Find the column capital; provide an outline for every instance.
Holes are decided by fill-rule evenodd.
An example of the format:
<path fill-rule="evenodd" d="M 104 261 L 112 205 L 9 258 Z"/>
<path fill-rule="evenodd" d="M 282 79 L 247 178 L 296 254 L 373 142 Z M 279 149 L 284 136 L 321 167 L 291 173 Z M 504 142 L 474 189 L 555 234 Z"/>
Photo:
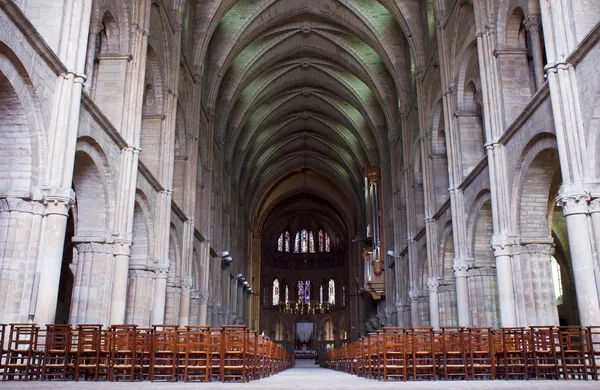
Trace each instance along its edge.
<path fill-rule="evenodd" d="M 578 193 L 573 193 L 559 196 L 557 201 L 557 205 L 563 208 L 563 214 L 566 216 L 578 214 L 587 214 L 589 210 L 589 205 L 591 197 L 589 193 L 585 192 L 580 192 Z"/>
<path fill-rule="evenodd" d="M 536 253 L 548 255 L 553 255 L 555 252 L 555 245 L 553 244 L 541 243 L 531 243 L 523 245 L 523 252 L 528 253 Z"/>
<path fill-rule="evenodd" d="M 206 290 L 202 290 L 200 291 L 199 291 L 198 295 L 200 303 L 201 304 L 208 304 L 209 302 L 209 292 Z"/>
<path fill-rule="evenodd" d="M 541 27 L 542 23 L 541 20 L 541 16 L 532 14 L 532 15 L 527 16 L 523 22 L 523 23 L 527 30 L 531 33 L 538 33 L 541 31 Z"/>
<path fill-rule="evenodd" d="M 600 213 L 600 198 L 594 198 L 596 199 L 592 199 L 589 203 L 589 213 L 591 214 L 596 213 Z"/>
<path fill-rule="evenodd" d="M 181 280 L 181 287 L 190 288 L 191 288 L 193 283 L 192 282 L 192 278 L 190 277 L 182 277 Z"/>
<path fill-rule="evenodd" d="M 515 254 L 515 248 L 516 244 L 505 235 L 493 235 L 491 241 L 491 246 L 494 252 L 494 257 L 505 256 L 511 256 Z"/>
<path fill-rule="evenodd" d="M 115 256 L 130 256 L 130 251 L 132 243 L 131 241 L 123 240 L 119 240 L 113 244 L 114 252 Z"/>
<path fill-rule="evenodd" d="M 166 279 L 168 275 L 169 267 L 168 265 L 164 264 L 155 264 L 154 269 L 155 279 Z"/>
<path fill-rule="evenodd" d="M 28 213 L 36 215 L 44 215 L 44 205 L 37 201 L 27 200 L 22 199 L 18 198 L 4 198 L 0 200 L 0 212 L 17 212 Z"/>
<path fill-rule="evenodd" d="M 424 296 L 423 291 L 420 289 L 416 288 L 409 290 L 409 297 L 411 301 L 415 301 L 418 300 Z"/>
<path fill-rule="evenodd" d="M 470 258 L 464 258 L 456 257 L 453 264 L 453 269 L 457 277 L 464 277 L 468 276 L 466 274 L 469 269 L 473 267 L 474 263 L 474 259 Z"/>
<path fill-rule="evenodd" d="M 76 250 L 77 248 L 78 253 L 99 253 L 114 254 L 114 248 L 112 244 L 101 243 L 93 242 L 86 242 L 82 243 L 75 244 Z"/>
<path fill-rule="evenodd" d="M 440 282 L 439 278 L 435 277 L 429 277 L 427 283 L 428 288 L 430 293 L 438 293 L 439 288 L 441 283 Z"/>

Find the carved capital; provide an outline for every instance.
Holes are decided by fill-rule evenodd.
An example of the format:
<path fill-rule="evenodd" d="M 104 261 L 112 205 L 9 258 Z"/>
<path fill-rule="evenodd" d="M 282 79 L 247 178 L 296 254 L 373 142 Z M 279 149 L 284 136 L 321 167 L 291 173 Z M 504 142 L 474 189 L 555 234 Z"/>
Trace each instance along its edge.
<path fill-rule="evenodd" d="M 589 205 L 591 197 L 587 192 L 582 192 L 580 193 L 570 194 L 558 197 L 557 205 L 563 208 L 563 214 L 566 216 L 578 214 L 586 214 L 589 209 Z"/>
<path fill-rule="evenodd" d="M 190 277 L 182 277 L 181 280 L 181 286 L 185 288 L 191 288 L 192 284 L 192 278 Z"/>
<path fill-rule="evenodd" d="M 533 244 L 527 244 L 523 246 L 524 250 L 523 252 L 528 253 L 535 253 L 547 255 L 553 255 L 555 252 L 554 244 L 553 244 L 531 243 Z"/>
<path fill-rule="evenodd" d="M 494 256 L 498 257 L 501 256 L 511 256 L 515 254 L 514 247 L 516 246 L 512 243 L 506 242 L 492 242 L 492 248 L 494 252 Z"/>
<path fill-rule="evenodd" d="M 531 33 L 539 33 L 541 30 L 541 16 L 539 15 L 529 15 L 523 22 L 523 23 L 527 30 Z"/>
<path fill-rule="evenodd" d="M 474 259 L 466 258 L 455 258 L 453 265 L 453 269 L 457 277 L 466 277 L 466 274 L 469 269 L 473 267 L 474 263 Z"/>
<path fill-rule="evenodd" d="M 409 297 L 412 301 L 417 300 L 423 297 L 423 291 L 419 289 L 415 288 L 416 289 L 411 289 L 409 292 Z"/>
<path fill-rule="evenodd" d="M 125 241 L 120 241 L 113 244 L 113 252 L 115 256 L 130 256 L 130 254 L 131 242 Z"/>
<path fill-rule="evenodd" d="M 168 265 L 160 264 L 156 264 L 154 268 L 154 275 L 155 279 L 166 279 L 168 275 L 169 267 Z"/>
<path fill-rule="evenodd" d="M 595 198 L 589 202 L 589 213 L 600 213 L 600 198 Z"/>
<path fill-rule="evenodd" d="M 28 213 L 36 215 L 44 215 L 44 206 L 40 203 L 36 201 L 25 200 L 18 198 L 4 198 L 0 200 L 0 212 L 17 212 Z"/>
<path fill-rule="evenodd" d="M 438 293 L 438 292 L 440 285 L 440 280 L 436 277 L 429 277 L 427 283 L 428 288 L 430 293 Z"/>
<path fill-rule="evenodd" d="M 200 304 L 208 304 L 209 298 L 209 292 L 206 290 L 201 290 L 198 294 Z"/>
<path fill-rule="evenodd" d="M 97 243 L 91 242 L 93 243 L 80 243 L 75 246 L 79 254 L 80 253 L 100 253 L 113 254 L 114 249 L 112 244 Z"/>

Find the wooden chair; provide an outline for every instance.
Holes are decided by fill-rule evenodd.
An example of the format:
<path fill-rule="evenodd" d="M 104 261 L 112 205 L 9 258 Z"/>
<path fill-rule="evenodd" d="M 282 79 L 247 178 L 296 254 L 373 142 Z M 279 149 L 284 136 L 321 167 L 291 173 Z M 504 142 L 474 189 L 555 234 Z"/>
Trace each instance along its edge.
<path fill-rule="evenodd" d="M 210 382 L 211 356 L 211 340 L 210 327 L 192 326 L 187 326 L 185 332 L 183 333 L 185 341 L 185 355 L 183 365 L 183 379 L 185 382 L 194 381 Z"/>
<path fill-rule="evenodd" d="M 527 329 L 520 327 L 513 327 L 509 328 L 502 328 L 499 332 L 500 336 L 495 344 L 496 348 L 497 368 L 500 372 L 497 376 L 508 380 L 513 379 L 524 380 L 528 380 L 528 354 L 530 350 L 530 335 Z"/>
<path fill-rule="evenodd" d="M 243 382 L 247 381 L 246 359 L 247 347 L 247 340 L 248 334 L 245 326 L 239 325 L 222 326 L 220 366 L 220 380 L 222 382 L 239 379 Z"/>
<path fill-rule="evenodd" d="M 177 370 L 177 348 L 178 334 L 176 325 L 153 325 L 152 340 L 150 368 L 149 378 L 151 381 L 160 380 L 165 380 L 173 382 L 176 380 Z"/>
<path fill-rule="evenodd" d="M 467 354 L 465 348 L 464 328 L 460 327 L 442 327 L 440 337 L 441 351 L 441 369 L 443 369 L 444 379 L 447 380 L 455 378 L 464 379 L 464 380 L 468 379 L 468 375 Z"/>
<path fill-rule="evenodd" d="M 42 354 L 38 347 L 39 328 L 33 324 L 10 324 L 10 331 L 4 367 L 3 380 L 20 380 L 39 379 L 40 373 L 40 359 Z"/>
<path fill-rule="evenodd" d="M 220 328 L 210 328 L 210 370 L 211 380 L 220 380 L 221 366 L 221 351 L 222 333 Z"/>
<path fill-rule="evenodd" d="M 561 375 L 565 380 L 570 379 L 582 379 L 587 380 L 591 363 L 587 358 L 586 353 L 588 340 L 587 329 L 579 326 L 558 327 L 560 345 L 559 343 L 561 362 L 559 369 Z"/>
<path fill-rule="evenodd" d="M 3 376 L 4 370 L 6 351 L 5 342 L 5 338 L 7 326 L 6 324 L 0 324 L 0 376 Z"/>
<path fill-rule="evenodd" d="M 481 327 L 483 328 L 468 328 L 466 333 L 468 349 L 468 366 L 470 373 L 470 379 L 477 379 L 481 378 L 494 380 L 496 377 L 496 366 L 495 362 L 494 341 L 493 335 L 490 328 Z"/>
<path fill-rule="evenodd" d="M 258 354 L 258 337 L 257 333 L 247 328 L 247 345 L 245 361 L 246 369 L 249 380 L 260 379 L 260 360 Z"/>
<path fill-rule="evenodd" d="M 151 350 L 152 352 L 152 340 L 153 328 L 137 328 L 136 333 L 136 352 L 135 363 L 136 379 L 141 380 L 150 380 Z"/>
<path fill-rule="evenodd" d="M 546 326 L 548 327 L 530 327 L 531 353 L 531 362 L 527 362 L 533 369 L 533 374 L 536 379 L 544 378 L 545 379 L 559 379 L 559 365 L 557 359 L 556 346 L 558 334 L 554 327 Z"/>
<path fill-rule="evenodd" d="M 135 380 L 136 358 L 137 347 L 136 346 L 137 336 L 137 325 L 111 325 L 110 330 L 110 380 L 113 381 L 125 380 L 133 382 Z"/>
<path fill-rule="evenodd" d="M 73 374 L 70 371 L 71 366 L 72 332 L 70 325 L 56 324 L 48 324 L 46 327 L 46 335 L 43 355 L 41 380 L 49 380 L 57 378 L 64 380 Z"/>
<path fill-rule="evenodd" d="M 587 333 L 588 341 L 586 351 L 586 357 L 590 363 L 588 367 L 588 375 L 592 377 L 595 381 L 600 379 L 600 326 L 591 326 L 587 328 Z"/>
<path fill-rule="evenodd" d="M 108 348 L 105 347 L 106 341 L 106 337 L 103 338 L 102 325 L 96 324 L 91 324 L 87 325 L 79 325 L 77 328 L 77 349 L 75 359 L 75 373 L 74 378 L 77 382 L 83 375 L 87 381 L 89 379 L 97 380 L 103 374 L 107 375 L 109 359 Z"/>
<path fill-rule="evenodd" d="M 383 329 L 382 356 L 382 378 L 385 382 L 389 379 L 397 379 L 405 381 L 407 380 L 407 369 L 408 363 L 406 345 L 407 334 L 405 330 L 400 328 L 391 328 L 387 327 Z"/>
<path fill-rule="evenodd" d="M 436 358 L 434 348 L 434 333 L 432 327 L 414 327 L 409 331 L 410 333 L 412 354 L 409 364 L 410 373 L 413 380 L 419 380 L 423 379 L 434 380 L 436 379 Z"/>

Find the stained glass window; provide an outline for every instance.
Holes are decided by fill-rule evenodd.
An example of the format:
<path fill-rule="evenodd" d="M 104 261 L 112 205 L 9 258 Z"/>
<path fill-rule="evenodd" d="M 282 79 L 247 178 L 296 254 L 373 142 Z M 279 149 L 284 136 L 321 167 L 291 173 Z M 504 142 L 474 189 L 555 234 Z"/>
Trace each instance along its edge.
<path fill-rule="evenodd" d="M 345 306 L 346 304 L 346 290 L 344 285 L 342 288 L 342 305 Z"/>
<path fill-rule="evenodd" d="M 310 281 L 306 281 L 305 283 L 304 292 L 304 301 L 305 303 L 309 303 L 310 301 Z"/>
<path fill-rule="evenodd" d="M 328 300 L 331 305 L 335 305 L 335 283 L 333 279 L 332 278 L 329 282 L 328 299 Z"/>
<path fill-rule="evenodd" d="M 289 289 L 287 285 L 285 287 L 285 303 L 286 305 L 289 304 Z"/>
<path fill-rule="evenodd" d="M 330 238 L 328 234 L 329 233 L 325 233 L 325 250 L 328 254 L 331 250 L 331 243 Z"/>
<path fill-rule="evenodd" d="M 283 252 L 284 248 L 284 235 L 282 232 L 278 239 L 278 252 Z"/>
<path fill-rule="evenodd" d="M 290 235 L 288 231 L 286 231 L 285 236 L 285 252 L 288 253 L 290 252 Z"/>
<path fill-rule="evenodd" d="M 298 303 L 303 303 L 304 299 L 304 283 L 303 281 L 299 281 L 298 284 Z"/>
<path fill-rule="evenodd" d="M 319 303 L 322 304 L 323 302 L 323 287 L 321 284 L 320 288 L 319 297 Z"/>
<path fill-rule="evenodd" d="M 308 233 L 306 229 L 303 229 L 301 233 L 301 252 L 303 253 L 307 253 L 308 251 Z"/>
<path fill-rule="evenodd" d="M 309 252 L 311 253 L 315 253 L 315 249 L 314 236 L 312 230 L 309 234 Z"/>
<path fill-rule="evenodd" d="M 323 230 L 319 230 L 318 237 L 319 252 L 321 253 L 324 252 L 324 234 Z"/>
<path fill-rule="evenodd" d="M 301 233 L 297 232 L 295 237 L 294 252 L 295 253 L 300 253 L 300 234 Z"/>
<path fill-rule="evenodd" d="M 273 305 L 275 306 L 279 305 L 280 294 L 279 283 L 278 279 L 275 279 L 273 283 Z"/>

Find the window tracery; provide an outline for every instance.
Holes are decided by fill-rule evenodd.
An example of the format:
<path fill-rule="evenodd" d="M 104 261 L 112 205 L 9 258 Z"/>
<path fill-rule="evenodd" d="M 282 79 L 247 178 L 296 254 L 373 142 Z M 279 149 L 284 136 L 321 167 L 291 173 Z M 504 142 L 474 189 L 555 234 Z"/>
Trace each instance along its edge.
<path fill-rule="evenodd" d="M 335 305 L 335 282 L 332 278 L 329 282 L 328 295 L 328 300 L 329 304 L 334 305 Z"/>
<path fill-rule="evenodd" d="M 275 306 L 279 305 L 280 295 L 279 283 L 278 279 L 275 279 L 273 283 L 273 306 Z"/>
<path fill-rule="evenodd" d="M 306 229 L 302 229 L 301 231 L 296 232 L 294 242 L 293 253 L 331 253 L 331 240 L 329 234 L 323 230 L 319 230 L 315 238 L 315 233 Z M 288 253 L 292 252 L 291 245 L 291 237 L 289 231 L 280 234 L 277 241 L 277 251 L 281 253 Z"/>

